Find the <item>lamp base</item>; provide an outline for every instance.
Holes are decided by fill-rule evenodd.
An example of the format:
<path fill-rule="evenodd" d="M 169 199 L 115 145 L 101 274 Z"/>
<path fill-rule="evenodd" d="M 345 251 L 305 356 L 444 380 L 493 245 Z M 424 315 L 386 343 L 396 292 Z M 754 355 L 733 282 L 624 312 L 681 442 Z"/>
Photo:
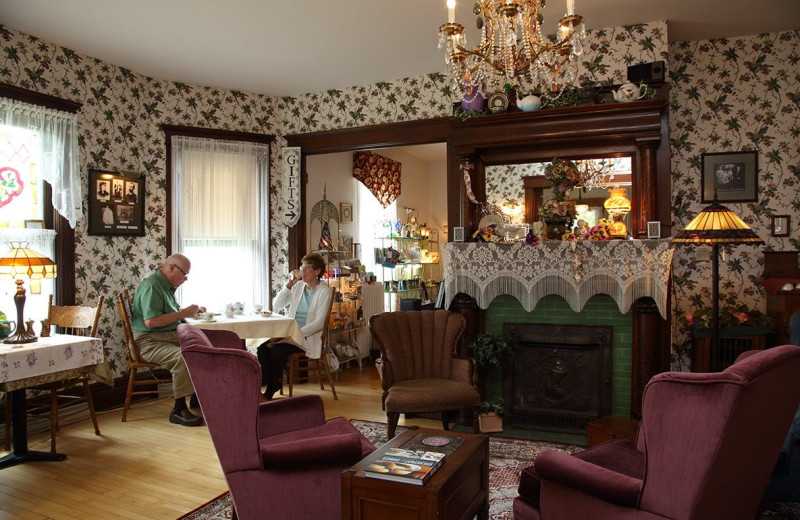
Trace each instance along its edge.
<path fill-rule="evenodd" d="M 38 341 L 38 338 L 34 335 L 27 334 L 23 329 L 10 336 L 3 341 L 3 343 L 8 344 L 23 344 L 32 343 Z"/>

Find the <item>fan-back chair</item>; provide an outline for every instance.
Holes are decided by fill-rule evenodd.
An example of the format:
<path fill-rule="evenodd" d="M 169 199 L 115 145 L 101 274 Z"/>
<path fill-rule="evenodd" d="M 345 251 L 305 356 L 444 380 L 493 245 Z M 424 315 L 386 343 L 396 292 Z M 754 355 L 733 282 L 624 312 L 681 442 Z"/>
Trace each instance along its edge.
<path fill-rule="evenodd" d="M 373 339 L 381 354 L 382 405 L 387 414 L 388 425 L 387 434 L 389 439 L 394 436 L 400 413 L 418 413 L 441 412 L 444 430 L 449 430 L 448 412 L 461 409 L 472 409 L 473 431 L 478 431 L 478 407 L 480 403 L 475 366 L 472 358 L 455 356 L 457 343 L 467 324 L 462 315 L 445 310 L 425 310 L 421 311 L 400 311 L 377 314 L 370 318 L 370 329 Z"/>

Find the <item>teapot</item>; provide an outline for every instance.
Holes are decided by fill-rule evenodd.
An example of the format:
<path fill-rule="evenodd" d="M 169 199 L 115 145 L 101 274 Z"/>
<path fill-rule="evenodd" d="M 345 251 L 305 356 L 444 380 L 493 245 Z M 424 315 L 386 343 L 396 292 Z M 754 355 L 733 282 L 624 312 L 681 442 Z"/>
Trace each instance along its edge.
<path fill-rule="evenodd" d="M 235 315 L 240 315 L 244 314 L 244 304 L 241 302 L 235 302 L 231 304 Z"/>
<path fill-rule="evenodd" d="M 641 83 L 638 87 L 634 84 L 630 82 L 626 82 L 620 86 L 618 90 L 612 92 L 614 100 L 618 102 L 628 102 L 640 99 L 647 93 L 647 86 Z"/>
<path fill-rule="evenodd" d="M 4 319 L 0 321 L 0 338 L 4 338 L 10 335 L 12 330 L 16 329 L 16 321 L 8 321 Z"/>
<path fill-rule="evenodd" d="M 538 110 L 542 106 L 542 102 L 541 98 L 535 95 L 531 94 L 531 95 L 526 96 L 517 102 L 517 105 L 520 110 L 527 112 Z"/>

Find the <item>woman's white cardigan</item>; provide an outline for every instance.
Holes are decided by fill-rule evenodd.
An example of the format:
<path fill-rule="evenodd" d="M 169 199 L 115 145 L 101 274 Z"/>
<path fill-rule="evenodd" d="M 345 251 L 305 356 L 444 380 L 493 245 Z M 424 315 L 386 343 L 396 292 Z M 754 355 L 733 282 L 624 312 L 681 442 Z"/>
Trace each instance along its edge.
<path fill-rule="evenodd" d="M 321 282 L 316 289 L 307 314 L 306 325 L 301 328 L 305 339 L 301 347 L 309 358 L 316 359 L 320 358 L 322 345 L 322 332 L 328 325 L 328 314 L 331 300 L 333 296 L 333 288 Z M 301 279 L 290 290 L 285 284 L 273 301 L 273 309 L 277 311 L 288 305 L 289 309 L 288 317 L 294 318 L 306 284 Z"/>

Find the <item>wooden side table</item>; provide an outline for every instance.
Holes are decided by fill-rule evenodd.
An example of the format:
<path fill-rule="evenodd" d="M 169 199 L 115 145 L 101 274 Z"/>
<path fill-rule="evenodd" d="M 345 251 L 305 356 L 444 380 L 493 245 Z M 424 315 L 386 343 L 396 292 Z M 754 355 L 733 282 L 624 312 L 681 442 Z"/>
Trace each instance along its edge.
<path fill-rule="evenodd" d="M 591 447 L 613 439 L 628 439 L 635 441 L 639 423 L 637 420 L 619 416 L 609 415 L 587 423 L 587 447 Z"/>
<path fill-rule="evenodd" d="M 477 514 L 478 520 L 487 520 L 489 505 L 488 457 L 489 453 L 489 436 L 422 429 L 410 429 L 397 436 L 355 465 L 342 473 L 342 520 L 429 520 L 442 519 L 465 520 L 471 519 Z M 419 433 L 427 433 L 432 435 L 465 438 L 463 444 L 454 452 L 448 455 L 443 464 L 424 485 L 407 484 L 365 477 L 364 469 L 383 454 L 387 448 L 400 446 Z"/>

